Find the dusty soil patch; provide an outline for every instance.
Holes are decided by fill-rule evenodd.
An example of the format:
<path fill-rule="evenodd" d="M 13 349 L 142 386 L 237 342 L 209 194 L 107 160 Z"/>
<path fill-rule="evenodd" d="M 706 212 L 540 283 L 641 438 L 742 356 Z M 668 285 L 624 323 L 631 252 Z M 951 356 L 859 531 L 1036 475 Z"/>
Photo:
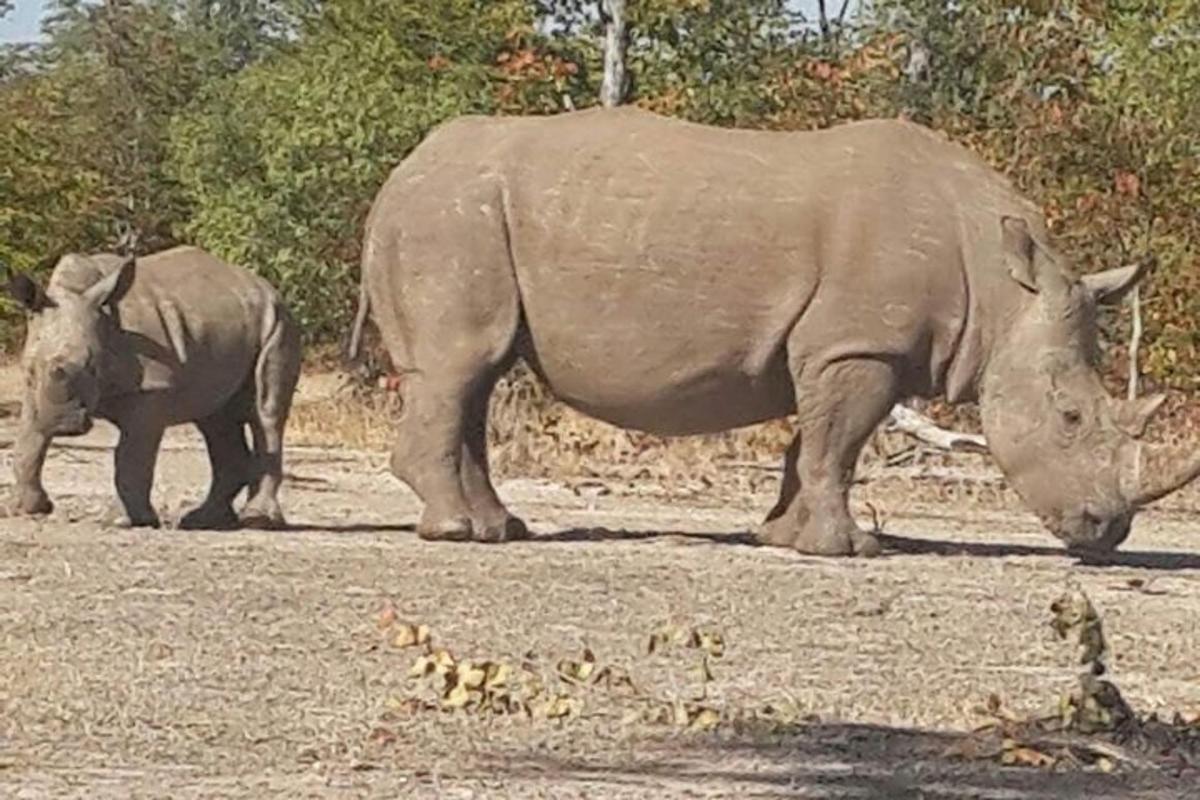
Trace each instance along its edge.
<path fill-rule="evenodd" d="M 1140 517 L 1126 551 L 1110 565 L 1082 565 L 1069 558 L 1022 512 L 905 499 L 896 486 L 876 497 L 886 510 L 890 553 L 875 561 L 829 561 L 749 546 L 745 533 L 773 500 L 770 482 L 731 491 L 663 485 L 644 478 L 506 482 L 501 491 L 534 526 L 535 540 L 501 547 L 423 544 L 410 532 L 419 506 L 385 471 L 383 454 L 295 446 L 290 452 L 284 506 L 295 529 L 285 533 L 118 532 L 92 521 L 110 499 L 110 429 L 103 427 L 51 455 L 46 483 L 60 507 L 50 520 L 0 520 L 0 797 L 873 797 L 1095 798 L 1184 797 L 1196 787 L 1197 775 L 1052 773 L 952 758 L 953 734 L 985 721 L 977 710 L 994 692 L 1014 714 L 1043 713 L 1074 682 L 1073 654 L 1048 629 L 1048 609 L 1069 577 L 1083 585 L 1104 616 L 1114 679 L 1139 711 L 1200 713 L 1200 566 L 1193 515 L 1160 511 Z M 375 621 L 387 604 L 405 619 L 423 622 L 460 657 L 521 659 L 529 649 L 553 658 L 589 646 L 601 659 L 624 665 L 663 695 L 687 688 L 643 652 L 646 636 L 662 623 L 720 628 L 727 647 L 713 669 L 712 702 L 733 709 L 787 701 L 802 719 L 766 730 L 723 728 L 705 734 L 612 719 L 597 696 L 582 717 L 562 722 L 420 712 L 397 719 L 389 701 L 411 692 L 406 676 L 415 653 L 387 646 Z M 195 434 L 172 433 L 160 464 L 156 501 L 171 517 L 203 494 L 208 470 Z"/>

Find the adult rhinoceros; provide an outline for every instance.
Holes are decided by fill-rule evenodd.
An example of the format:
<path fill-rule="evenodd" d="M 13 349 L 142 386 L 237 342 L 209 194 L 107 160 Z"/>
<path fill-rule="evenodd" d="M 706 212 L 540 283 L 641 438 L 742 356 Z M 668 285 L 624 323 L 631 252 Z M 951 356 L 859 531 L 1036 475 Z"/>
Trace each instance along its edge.
<path fill-rule="evenodd" d="M 979 399 L 988 445 L 1010 482 L 1051 531 L 1073 548 L 1109 550 L 1127 537 L 1134 509 L 1177 488 L 1200 473 L 1200 459 L 1137 441 L 1161 398 L 1126 403 L 1107 396 L 1097 371 L 1096 303 L 1116 300 L 1140 278 L 1136 266 L 1072 278 L 1049 240 L 1041 213 L 981 159 L 925 128 L 902 121 L 864 121 L 819 132 L 784 133 L 718 129 L 671 120 L 636 109 L 583 111 L 550 118 L 462 118 L 438 128 L 392 173 L 373 204 L 365 232 L 359 329 L 369 307 L 395 365 L 406 374 L 406 404 L 390 466 L 426 503 L 418 529 L 425 538 L 503 540 L 526 530 L 499 502 L 488 477 L 484 434 L 487 399 L 494 382 L 518 355 L 526 359 L 557 396 L 576 409 L 621 426 L 667 435 L 710 433 L 796 413 L 799 433 L 787 453 L 782 495 L 758 535 L 762 541 L 822 555 L 875 554 L 879 542 L 854 524 L 846 501 L 860 447 L 897 400 L 909 396 Z"/>
<path fill-rule="evenodd" d="M 239 518 L 245 524 L 271 528 L 285 523 L 276 497 L 282 476 L 282 438 L 299 372 L 301 351 L 298 329 L 275 290 L 265 280 L 193 247 L 179 247 L 134 260 L 109 254 L 64 256 L 57 264 L 45 291 L 23 273 L 10 276 L 9 291 L 31 314 L 23 358 L 26 386 L 13 462 L 15 476 L 14 511 L 29 514 L 49 513 L 53 507 L 41 483 L 42 466 L 52 437 L 86 434 L 95 416 L 112 421 L 121 432 L 115 455 L 115 484 L 119 502 L 112 521 L 121 526 L 159 526 L 159 518 L 149 501 L 156 460 L 165 427 L 194 421 L 206 439 L 213 480 L 205 502 L 181 518 L 181 528 L 226 528 L 240 522 L 230 505 L 242 488 L 250 486 L 250 497 Z M 243 426 L 252 429 L 253 455 L 247 448 Z"/>

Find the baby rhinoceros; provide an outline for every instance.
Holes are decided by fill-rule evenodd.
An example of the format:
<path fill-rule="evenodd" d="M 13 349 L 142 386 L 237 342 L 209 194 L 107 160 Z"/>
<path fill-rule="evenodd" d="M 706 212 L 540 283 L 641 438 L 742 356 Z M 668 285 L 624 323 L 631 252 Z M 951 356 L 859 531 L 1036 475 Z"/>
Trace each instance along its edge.
<path fill-rule="evenodd" d="M 9 274 L 9 292 L 30 314 L 24 353 L 25 393 L 13 460 L 15 479 L 13 510 L 24 514 L 46 514 L 54 509 L 40 478 L 51 438 L 86 434 L 96 416 L 110 421 L 120 430 L 115 455 L 115 484 L 118 500 L 110 521 L 117 526 L 159 526 L 159 518 L 150 502 L 156 459 L 166 427 L 193 421 L 206 439 L 213 479 L 206 499 L 179 521 L 182 528 L 280 527 L 285 523 L 277 498 L 282 475 L 282 442 L 300 367 L 301 347 L 298 329 L 275 289 L 262 278 L 193 247 L 178 247 L 141 258 L 70 254 L 59 260 L 45 290 L 24 274 Z M 248 488 L 248 500 L 239 517 L 231 506 L 241 489 Z M 247 424 L 252 432 L 253 450 L 248 449 L 244 433 Z"/>

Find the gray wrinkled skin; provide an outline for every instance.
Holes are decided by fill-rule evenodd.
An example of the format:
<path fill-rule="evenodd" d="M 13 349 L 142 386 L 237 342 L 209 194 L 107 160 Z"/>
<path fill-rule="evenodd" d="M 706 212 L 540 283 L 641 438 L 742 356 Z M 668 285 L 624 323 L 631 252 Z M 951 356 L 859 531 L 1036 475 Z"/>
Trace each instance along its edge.
<path fill-rule="evenodd" d="M 13 460 L 15 484 L 10 510 L 22 514 L 47 514 L 54 508 L 41 482 L 42 465 L 53 437 L 87 434 L 95 417 L 111 421 L 121 433 L 115 454 L 116 505 L 111 522 L 121 526 L 159 526 L 159 518 L 150 502 L 155 463 L 165 428 L 193 421 L 205 437 L 214 477 L 207 498 L 179 522 L 184 528 L 227 528 L 242 524 L 271 528 L 285 524 L 277 496 L 282 477 L 282 438 L 298 376 L 301 352 L 298 329 L 272 286 L 244 269 L 229 265 L 196 248 L 180 247 L 133 260 L 111 255 L 67 255 L 59 261 L 44 291 L 25 275 L 11 276 L 8 290 L 30 313 L 24 353 L 25 393 Z M 231 505 L 242 488 L 248 488 L 248 500 L 239 517 Z M 247 448 L 244 427 L 249 426 L 254 449 Z"/>
<path fill-rule="evenodd" d="M 897 400 L 913 396 L 979 401 L 991 452 L 1014 486 L 1052 532 L 1073 548 L 1109 551 L 1126 538 L 1135 509 L 1196 477 L 1200 460 L 1138 441 L 1160 398 L 1129 404 L 1106 395 L 1096 368 L 1096 304 L 1117 301 L 1141 276 L 1134 266 L 1074 279 L 1049 239 L 1041 212 L 974 154 L 913 123 L 879 120 L 799 133 L 715 129 L 628 109 L 592 110 L 545 118 L 461 118 L 437 129 L 392 173 L 375 200 L 366 228 L 358 334 L 369 310 L 406 382 L 404 410 L 391 467 L 426 503 L 418 531 L 427 538 L 500 540 L 524 534 L 524 526 L 501 505 L 488 478 L 484 431 L 487 398 L 496 379 L 518 356 L 528 360 L 556 395 L 575 408 L 616 425 L 667 435 L 706 434 L 796 413 L 800 431 L 786 454 L 782 493 L 758 535 L 764 542 L 824 555 L 873 554 L 880 545 L 851 518 L 846 501 L 860 447 Z"/>

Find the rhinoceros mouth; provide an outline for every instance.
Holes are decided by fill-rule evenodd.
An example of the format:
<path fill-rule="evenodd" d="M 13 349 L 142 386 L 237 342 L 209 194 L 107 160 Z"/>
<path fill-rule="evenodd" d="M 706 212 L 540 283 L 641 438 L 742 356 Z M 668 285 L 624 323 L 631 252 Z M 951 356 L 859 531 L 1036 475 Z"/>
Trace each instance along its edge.
<path fill-rule="evenodd" d="M 1085 511 L 1081 524 L 1083 529 L 1072 531 L 1071 535 L 1065 536 L 1068 553 L 1078 557 L 1087 558 L 1112 553 L 1123 543 L 1130 533 L 1133 511 L 1100 518 Z"/>

